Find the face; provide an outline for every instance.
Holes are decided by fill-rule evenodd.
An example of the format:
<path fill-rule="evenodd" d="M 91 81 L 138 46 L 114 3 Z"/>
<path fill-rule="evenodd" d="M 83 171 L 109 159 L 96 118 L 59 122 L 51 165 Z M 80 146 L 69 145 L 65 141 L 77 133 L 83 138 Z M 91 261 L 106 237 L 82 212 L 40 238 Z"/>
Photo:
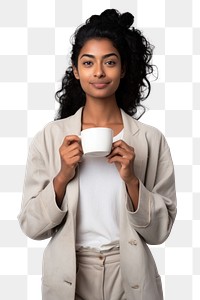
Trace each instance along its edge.
<path fill-rule="evenodd" d="M 76 69 L 74 66 L 74 74 L 76 79 L 80 80 L 80 84 L 86 95 L 86 99 L 93 99 L 95 98 L 100 99 L 111 98 L 115 98 L 115 93 L 119 85 L 120 81 L 124 74 L 121 63 L 120 55 L 117 49 L 113 46 L 112 42 L 108 39 L 91 39 L 86 42 L 82 48 L 79 54 L 78 59 L 78 65 Z"/>

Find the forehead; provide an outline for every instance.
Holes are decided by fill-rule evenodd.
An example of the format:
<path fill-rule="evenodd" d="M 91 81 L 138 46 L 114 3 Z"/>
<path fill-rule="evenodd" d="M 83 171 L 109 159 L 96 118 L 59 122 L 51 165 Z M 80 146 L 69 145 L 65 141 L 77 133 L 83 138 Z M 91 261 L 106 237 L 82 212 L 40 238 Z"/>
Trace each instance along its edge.
<path fill-rule="evenodd" d="M 83 55 L 84 54 L 91 54 L 95 56 L 102 56 L 109 53 L 114 53 L 118 55 L 120 57 L 118 50 L 114 47 L 112 42 L 109 39 L 105 38 L 100 38 L 96 39 L 91 39 L 87 41 L 86 41 L 79 54 L 79 56 Z"/>

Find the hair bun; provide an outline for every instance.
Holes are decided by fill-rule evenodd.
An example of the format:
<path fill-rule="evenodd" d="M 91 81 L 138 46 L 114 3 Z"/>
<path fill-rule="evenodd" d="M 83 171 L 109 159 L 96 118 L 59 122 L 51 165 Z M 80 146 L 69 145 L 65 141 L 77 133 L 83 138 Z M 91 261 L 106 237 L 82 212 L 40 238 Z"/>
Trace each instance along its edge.
<path fill-rule="evenodd" d="M 127 29 L 132 25 L 134 21 L 134 17 L 131 13 L 127 12 L 120 14 L 120 12 L 118 10 L 114 9 L 107 9 L 104 11 L 99 15 L 92 15 L 86 22 L 86 24 L 91 23 L 95 26 L 100 23 L 104 25 L 105 26 L 109 26 L 113 27 L 120 26 L 120 28 Z"/>
<path fill-rule="evenodd" d="M 105 11 L 101 13 L 100 17 L 102 18 L 102 21 L 108 23 L 108 22 L 112 23 L 115 22 L 115 23 L 117 22 L 118 23 L 119 18 L 119 14 L 120 14 L 117 10 L 113 9 L 106 9 Z"/>
<path fill-rule="evenodd" d="M 122 14 L 121 15 L 119 20 L 119 24 L 123 27 L 124 27 L 128 29 L 134 22 L 134 17 L 131 13 L 127 12 Z"/>
<path fill-rule="evenodd" d="M 99 15 L 93 15 L 88 19 L 86 20 L 86 24 L 91 23 L 96 23 L 97 21 L 97 24 L 100 20 L 100 19 Z"/>

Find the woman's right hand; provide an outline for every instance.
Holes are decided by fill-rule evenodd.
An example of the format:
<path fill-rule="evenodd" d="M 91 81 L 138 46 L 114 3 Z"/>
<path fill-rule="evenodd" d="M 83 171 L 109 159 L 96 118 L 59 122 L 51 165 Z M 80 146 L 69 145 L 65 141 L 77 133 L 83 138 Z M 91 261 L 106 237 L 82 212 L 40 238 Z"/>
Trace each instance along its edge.
<path fill-rule="evenodd" d="M 81 160 L 83 154 L 82 147 L 80 141 L 81 141 L 79 137 L 75 135 L 70 135 L 65 137 L 63 143 L 60 148 L 59 150 L 61 162 L 61 168 L 59 174 L 60 178 L 67 184 L 75 175 L 75 170 L 78 164 Z"/>
<path fill-rule="evenodd" d="M 53 181 L 55 190 L 57 203 L 59 207 L 61 206 L 64 195 L 65 194 L 66 186 L 70 180 L 72 180 L 75 175 L 75 171 L 78 164 L 81 160 L 83 154 L 82 147 L 80 141 L 81 141 L 79 137 L 75 135 L 70 135 L 65 137 L 63 142 L 59 150 L 61 162 L 61 168 L 59 172 Z"/>

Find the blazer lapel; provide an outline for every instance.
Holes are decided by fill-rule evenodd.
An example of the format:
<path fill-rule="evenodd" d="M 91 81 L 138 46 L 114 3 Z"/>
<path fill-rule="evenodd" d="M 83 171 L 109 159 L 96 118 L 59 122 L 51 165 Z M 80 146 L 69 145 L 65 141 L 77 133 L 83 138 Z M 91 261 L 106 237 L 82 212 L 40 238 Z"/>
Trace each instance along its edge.
<path fill-rule="evenodd" d="M 124 141 L 135 149 L 135 156 L 136 154 L 134 165 L 134 170 L 137 177 L 144 183 L 145 181 L 145 176 L 148 158 L 148 146 L 145 134 L 141 132 L 141 130 L 138 125 L 138 121 L 135 120 L 124 112 L 122 109 L 121 111 L 124 127 Z"/>
<path fill-rule="evenodd" d="M 83 107 L 81 107 L 74 115 L 66 119 L 66 135 L 80 135 L 81 129 L 81 125 L 82 113 Z"/>
<path fill-rule="evenodd" d="M 68 207 L 68 211 L 70 211 L 73 213 L 74 219 L 75 221 L 76 215 L 77 206 L 79 195 L 79 169 L 77 166 L 75 177 L 68 183 L 66 193 L 66 201 L 63 202 L 65 203 L 64 205 Z M 68 121 L 66 129 L 66 134 L 75 135 L 80 135 L 81 129 L 81 128 L 82 108 L 80 108 L 73 116 L 68 119 Z M 65 209 L 67 208 L 65 207 L 64 207 Z"/>

